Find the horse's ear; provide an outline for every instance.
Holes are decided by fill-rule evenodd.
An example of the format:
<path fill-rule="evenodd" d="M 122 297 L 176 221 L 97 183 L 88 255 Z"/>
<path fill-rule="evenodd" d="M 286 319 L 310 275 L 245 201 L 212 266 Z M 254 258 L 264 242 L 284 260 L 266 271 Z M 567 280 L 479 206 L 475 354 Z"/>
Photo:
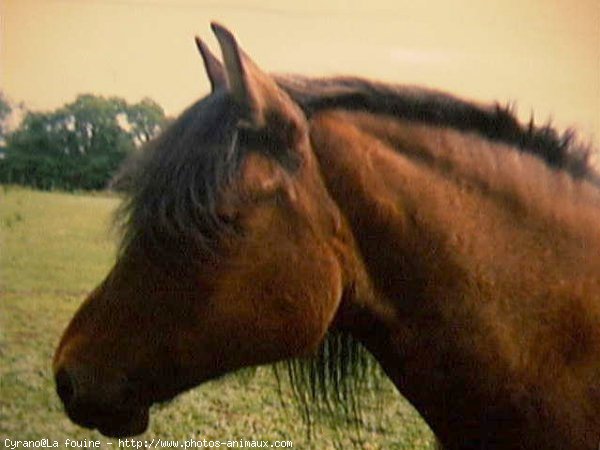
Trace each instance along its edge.
<path fill-rule="evenodd" d="M 223 59 L 230 93 L 241 108 L 249 126 L 259 128 L 265 125 L 268 110 L 282 113 L 291 112 L 290 106 L 291 101 L 277 85 L 273 79 L 261 70 L 239 46 L 235 38 L 231 32 L 217 23 L 212 23 L 211 27 L 219 42 L 223 55 Z"/>
<path fill-rule="evenodd" d="M 227 86 L 227 80 L 223 66 L 216 56 L 212 53 L 206 44 L 198 37 L 195 38 L 197 47 L 202 57 L 204 64 L 211 86 L 211 92 L 213 92 L 219 88 L 223 88 Z"/>

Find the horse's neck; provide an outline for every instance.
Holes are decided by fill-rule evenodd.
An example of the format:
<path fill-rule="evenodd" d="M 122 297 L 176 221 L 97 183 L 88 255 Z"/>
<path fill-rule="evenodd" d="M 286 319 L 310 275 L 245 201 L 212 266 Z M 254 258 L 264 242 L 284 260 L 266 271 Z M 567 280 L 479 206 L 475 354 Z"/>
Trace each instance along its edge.
<path fill-rule="evenodd" d="M 493 421 L 509 420 L 515 440 L 530 425 L 546 431 L 530 437 L 531 447 L 550 448 L 576 432 L 572 428 L 587 426 L 576 411 L 587 408 L 590 386 L 573 381 L 573 367 L 578 366 L 587 379 L 600 378 L 600 320 L 598 275 L 600 271 L 599 197 L 592 187 L 575 183 L 565 174 L 553 174 L 541 161 L 471 135 L 357 113 L 329 112 L 313 118 L 313 144 L 329 189 L 347 219 L 376 293 L 394 312 L 380 318 L 382 333 L 367 342 L 397 386 L 415 405 L 442 438 L 460 432 L 484 445 L 494 432 Z M 569 410 L 573 416 L 563 424 L 555 407 Z M 503 436 L 511 436 L 511 430 L 504 429 Z M 528 423 L 544 419 L 544 424 Z"/>
<path fill-rule="evenodd" d="M 313 122 L 313 142 L 330 192 L 350 223 L 363 255 L 369 264 L 391 272 L 380 287 L 385 292 L 395 273 L 404 270 L 402 266 L 387 264 L 398 259 L 397 254 L 412 258 L 405 262 L 413 273 L 423 265 L 430 269 L 443 261 L 444 271 L 449 271 L 448 264 L 458 266 L 461 272 L 484 271 L 483 277 L 501 276 L 500 269 L 522 273 L 520 264 L 526 264 L 529 274 L 537 266 L 546 279 L 553 274 L 568 279 L 596 278 L 599 269 L 600 229 L 600 190 L 586 183 L 575 182 L 568 173 L 551 170 L 541 159 L 486 140 L 473 134 L 354 112 L 328 112 L 316 117 Z M 402 285 L 412 278 L 402 275 Z"/>

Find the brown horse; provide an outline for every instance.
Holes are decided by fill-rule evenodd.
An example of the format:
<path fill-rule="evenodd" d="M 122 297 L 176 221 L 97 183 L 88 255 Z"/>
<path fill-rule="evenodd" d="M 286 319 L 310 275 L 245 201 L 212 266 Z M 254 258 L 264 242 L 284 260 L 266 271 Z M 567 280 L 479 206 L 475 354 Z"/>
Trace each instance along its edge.
<path fill-rule="evenodd" d="M 258 68 L 223 27 L 212 25 L 223 54 L 223 64 L 198 40 L 213 90 L 211 94 L 191 107 L 148 147 L 130 175 L 128 196 L 124 208 L 125 231 L 120 256 L 111 272 L 82 305 L 64 333 L 54 359 L 57 390 L 72 421 L 114 436 L 132 435 L 146 430 L 150 406 L 234 369 L 314 354 L 328 332 L 343 331 L 366 347 L 405 397 L 416 407 L 446 449 L 597 449 L 600 438 L 600 192 L 586 152 L 569 134 L 559 135 L 549 127 L 521 126 L 507 109 L 475 105 L 438 92 L 385 85 L 352 78 L 314 79 L 269 76 Z"/>

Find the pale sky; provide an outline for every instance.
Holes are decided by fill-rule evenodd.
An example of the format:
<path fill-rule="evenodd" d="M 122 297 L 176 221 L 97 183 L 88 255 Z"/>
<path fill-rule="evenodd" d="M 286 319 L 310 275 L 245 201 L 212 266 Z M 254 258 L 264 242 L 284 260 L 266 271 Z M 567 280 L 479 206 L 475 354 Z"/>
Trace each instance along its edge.
<path fill-rule="evenodd" d="M 208 23 L 215 19 L 231 29 L 247 52 L 267 71 L 322 75 L 359 75 L 391 82 L 435 87 L 470 99 L 486 102 L 514 102 L 525 121 L 533 111 L 537 120 L 542 123 L 551 118 L 559 128 L 575 126 L 584 140 L 600 143 L 600 2 L 596 0 L 453 0 L 288 1 L 281 0 L 0 0 L 0 88 L 13 102 L 23 101 L 30 110 L 55 109 L 82 93 L 121 96 L 134 103 L 147 95 L 158 102 L 173 116 L 206 93 L 208 85 L 193 38 L 197 33 L 219 52 Z"/>

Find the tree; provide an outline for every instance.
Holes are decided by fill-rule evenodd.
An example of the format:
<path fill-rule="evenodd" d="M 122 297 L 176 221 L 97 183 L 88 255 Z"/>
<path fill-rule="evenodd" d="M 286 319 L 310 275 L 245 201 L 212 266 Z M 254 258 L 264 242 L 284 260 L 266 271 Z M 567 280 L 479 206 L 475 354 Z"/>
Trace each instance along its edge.
<path fill-rule="evenodd" d="M 125 157 L 135 148 L 131 133 L 127 132 L 127 103 L 121 98 L 106 98 L 87 94 L 80 96 L 73 102 L 53 112 L 47 113 L 31 112 L 26 115 L 20 127 L 7 137 L 7 148 L 5 158 L 0 161 L 0 181 L 4 182 L 24 184 L 43 189 L 103 189 Z"/>
<path fill-rule="evenodd" d="M 7 146 L 4 158 L 0 160 L 0 182 L 24 184 L 43 189 L 103 189 L 127 155 L 159 133 L 166 122 L 162 108 L 153 100 L 146 98 L 136 104 L 130 105 L 123 99 L 116 97 L 107 98 L 88 94 L 77 96 L 75 101 L 49 113 L 31 112 L 27 113 L 19 128 L 6 137 Z"/>
<path fill-rule="evenodd" d="M 162 130 L 166 123 L 164 111 L 156 102 L 149 98 L 145 98 L 138 103 L 133 105 L 127 106 L 125 112 L 132 136 L 136 145 L 140 146 L 154 138 Z"/>
<path fill-rule="evenodd" d="M 12 108 L 8 100 L 1 90 L 0 92 L 0 143 L 3 143 L 5 140 L 7 132 L 7 120 L 12 112 Z"/>

